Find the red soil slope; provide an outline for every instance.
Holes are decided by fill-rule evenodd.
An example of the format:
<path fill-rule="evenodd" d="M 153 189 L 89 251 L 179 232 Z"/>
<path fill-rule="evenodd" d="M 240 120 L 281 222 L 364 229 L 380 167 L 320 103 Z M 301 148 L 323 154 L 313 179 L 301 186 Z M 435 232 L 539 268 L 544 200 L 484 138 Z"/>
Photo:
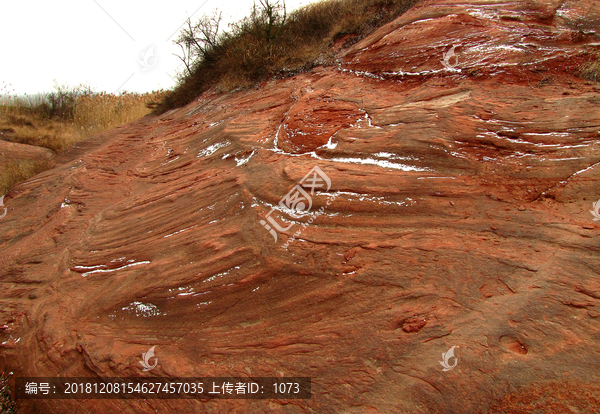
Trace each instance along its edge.
<path fill-rule="evenodd" d="M 224 94 L 208 93 L 186 107 L 117 130 L 71 155 L 72 160 L 17 187 L 4 200 L 9 212 L 0 222 L 0 273 L 2 310 L 0 316 L 0 368 L 17 376 L 305 376 L 313 378 L 311 400 L 160 400 L 20 401 L 22 412 L 65 413 L 271 412 L 278 413 L 534 413 L 597 412 L 600 401 L 600 281 L 599 228 L 589 211 L 600 196 L 600 85 L 575 77 L 580 65 L 594 58 L 599 48 L 600 7 L 595 1 L 551 1 L 431 0 L 421 4 L 339 55 L 339 67 L 324 67 L 253 90 Z M 317 165 L 332 183 L 311 195 L 313 216 L 296 214 L 277 205 Z M 159 366 L 143 374 L 138 360 L 153 345 Z M 444 372 L 439 362 L 452 345 L 458 358 L 456 368 Z M 270 224 L 278 242 L 263 226 L 268 214 L 281 226 L 293 225 L 284 235 Z"/>

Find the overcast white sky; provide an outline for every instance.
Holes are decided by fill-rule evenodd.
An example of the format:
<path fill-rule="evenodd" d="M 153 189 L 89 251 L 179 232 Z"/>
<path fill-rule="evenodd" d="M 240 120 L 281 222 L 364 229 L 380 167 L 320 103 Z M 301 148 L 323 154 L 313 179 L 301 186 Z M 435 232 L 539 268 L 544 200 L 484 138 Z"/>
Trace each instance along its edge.
<path fill-rule="evenodd" d="M 174 78 L 180 63 L 179 59 L 172 55 L 180 50 L 171 42 L 177 35 L 180 27 L 188 16 L 198 18 L 219 8 L 227 22 L 236 21 L 248 14 L 254 0 L 85 0 L 17 1 L 1 0 L 0 5 L 0 40 L 2 57 L 0 61 L 0 94 L 7 93 L 3 86 L 10 83 L 10 93 L 27 94 L 51 91 L 55 80 L 61 84 L 76 85 L 87 82 L 94 90 L 111 92 L 124 91 L 145 92 L 175 86 Z M 316 0 L 286 0 L 288 12 Z M 146 69 L 142 63 L 144 54 L 151 49 L 146 58 Z"/>

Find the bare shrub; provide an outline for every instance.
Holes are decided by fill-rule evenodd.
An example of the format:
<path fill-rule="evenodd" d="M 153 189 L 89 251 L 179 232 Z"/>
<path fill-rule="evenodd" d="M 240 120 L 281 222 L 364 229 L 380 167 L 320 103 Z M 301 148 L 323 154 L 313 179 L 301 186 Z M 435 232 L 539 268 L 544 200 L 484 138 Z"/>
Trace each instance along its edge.
<path fill-rule="evenodd" d="M 228 90 L 249 86 L 273 76 L 288 76 L 308 70 L 317 65 L 330 61 L 328 47 L 336 39 L 348 35 L 356 41 L 405 12 L 420 0 L 327 0 L 311 4 L 288 15 L 284 2 L 273 0 L 261 0 L 252 9 L 249 16 L 232 25 L 229 31 L 220 31 L 221 15 L 215 12 L 212 16 L 205 16 L 195 24 L 188 20 L 185 27 L 176 41 L 184 54 L 180 57 L 185 67 L 176 88 L 156 106 L 157 114 L 185 105 L 213 86 Z"/>

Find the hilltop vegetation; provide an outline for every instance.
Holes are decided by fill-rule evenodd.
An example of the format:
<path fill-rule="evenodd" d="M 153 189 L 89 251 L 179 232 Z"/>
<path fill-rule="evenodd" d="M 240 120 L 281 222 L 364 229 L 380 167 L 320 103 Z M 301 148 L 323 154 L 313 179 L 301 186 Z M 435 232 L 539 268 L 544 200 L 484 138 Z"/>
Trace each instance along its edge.
<path fill-rule="evenodd" d="M 419 0 L 327 0 L 312 4 L 288 14 L 283 2 L 272 0 L 260 0 L 260 4 L 252 9 L 250 15 L 225 31 L 221 30 L 221 16 L 216 13 L 210 16 L 205 16 L 195 23 L 189 20 L 176 41 L 182 51 L 181 57 L 185 68 L 179 77 L 179 85 L 156 107 L 159 113 L 185 105 L 210 88 L 216 86 L 224 91 L 250 86 L 273 76 L 289 76 L 322 64 L 334 63 L 330 47 L 336 40 L 344 40 L 345 47 L 355 43 L 379 27 L 397 17 L 416 4 Z"/>

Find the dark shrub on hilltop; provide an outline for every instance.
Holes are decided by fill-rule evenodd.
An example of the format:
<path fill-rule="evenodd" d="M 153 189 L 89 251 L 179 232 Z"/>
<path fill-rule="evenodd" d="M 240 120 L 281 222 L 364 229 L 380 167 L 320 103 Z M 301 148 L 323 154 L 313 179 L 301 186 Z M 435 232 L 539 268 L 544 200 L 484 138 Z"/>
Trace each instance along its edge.
<path fill-rule="evenodd" d="M 178 86 L 158 105 L 156 111 L 161 113 L 173 108 L 184 106 L 214 85 L 225 91 L 249 86 L 273 76 L 288 76 L 310 69 L 314 66 L 333 62 L 329 47 L 335 41 L 347 37 L 346 45 L 356 42 L 379 27 L 399 16 L 420 0 L 327 0 L 312 4 L 288 14 L 284 4 L 274 0 L 260 0 L 260 4 L 254 6 L 249 16 L 230 26 L 228 31 L 221 31 L 221 15 L 216 13 L 210 16 L 205 16 L 195 23 L 188 19 L 184 28 L 175 42 L 181 47 L 184 70 L 180 75 Z"/>

